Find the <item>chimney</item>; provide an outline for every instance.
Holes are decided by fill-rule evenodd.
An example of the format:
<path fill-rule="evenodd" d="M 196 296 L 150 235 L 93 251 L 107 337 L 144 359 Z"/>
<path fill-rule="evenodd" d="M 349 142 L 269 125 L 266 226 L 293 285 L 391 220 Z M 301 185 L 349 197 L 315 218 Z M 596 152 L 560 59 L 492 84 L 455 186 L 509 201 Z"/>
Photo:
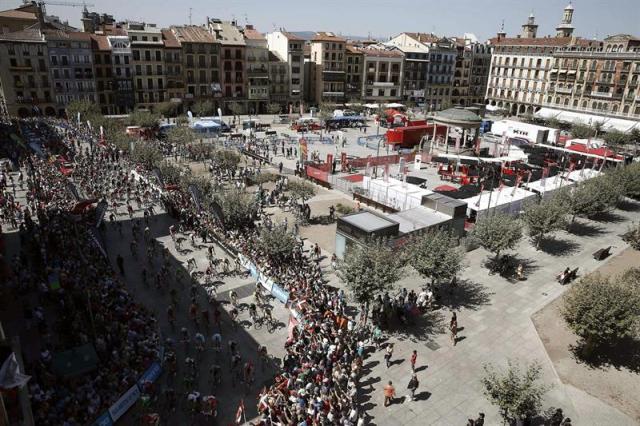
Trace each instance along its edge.
<path fill-rule="evenodd" d="M 254 28 L 255 27 L 251 24 L 246 24 L 245 27 L 247 30 L 253 30 Z"/>
<path fill-rule="evenodd" d="M 36 14 L 37 19 L 40 26 L 43 27 L 45 23 L 43 8 L 43 4 L 45 3 L 37 3 Z"/>

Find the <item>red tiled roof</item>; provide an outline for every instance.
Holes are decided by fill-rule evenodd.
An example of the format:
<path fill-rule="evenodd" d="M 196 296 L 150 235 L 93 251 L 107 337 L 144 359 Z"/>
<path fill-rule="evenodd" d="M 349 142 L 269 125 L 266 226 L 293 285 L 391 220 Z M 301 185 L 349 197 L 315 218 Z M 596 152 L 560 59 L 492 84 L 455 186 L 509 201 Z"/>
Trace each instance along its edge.
<path fill-rule="evenodd" d="M 354 54 L 361 54 L 363 53 L 360 48 L 351 44 L 346 44 L 345 49 L 347 53 Z"/>
<path fill-rule="evenodd" d="M 282 34 L 287 37 L 287 39 L 291 40 L 304 41 L 304 39 L 292 33 L 284 31 L 281 31 Z"/>
<path fill-rule="evenodd" d="M 83 32 L 69 32 L 58 30 L 53 30 L 47 29 L 42 31 L 44 33 L 47 40 L 68 40 L 87 41 L 91 41 L 91 34 Z"/>
<path fill-rule="evenodd" d="M 514 37 L 499 39 L 497 37 L 490 39 L 490 44 L 494 45 L 517 46 L 546 46 L 550 47 L 567 46 L 572 44 L 572 40 L 574 43 L 580 42 L 581 39 L 577 39 L 570 37 L 555 37 L 533 38 L 528 38 Z"/>
<path fill-rule="evenodd" d="M 181 46 L 180 42 L 178 40 L 175 35 L 171 30 L 167 29 L 166 29 L 161 30 L 161 31 L 165 48 L 180 48 Z"/>
<path fill-rule="evenodd" d="M 37 20 L 35 13 L 19 10 L 10 10 L 0 11 L 0 17 L 5 18 L 17 19 L 32 20 Z"/>
<path fill-rule="evenodd" d="M 101 51 L 110 51 L 111 47 L 107 38 L 107 36 L 101 35 L 92 34 L 90 35 L 92 42 L 92 46 L 98 50 Z"/>
<path fill-rule="evenodd" d="M 311 41 L 316 42 L 346 42 L 346 39 L 339 37 L 332 33 L 322 32 L 317 32 L 315 36 L 313 37 Z"/>
<path fill-rule="evenodd" d="M 248 27 L 244 29 L 244 35 L 246 39 L 253 40 L 265 40 L 265 38 L 263 34 L 253 28 Z"/>
<path fill-rule="evenodd" d="M 433 34 L 423 33 L 410 32 L 406 32 L 407 36 L 413 38 L 422 43 L 434 43 L 436 42 L 441 38 Z"/>
<path fill-rule="evenodd" d="M 40 31 L 39 27 L 33 25 L 32 27 L 19 31 L 4 34 L 0 34 L 0 40 L 13 41 L 41 42 L 45 42 Z"/>

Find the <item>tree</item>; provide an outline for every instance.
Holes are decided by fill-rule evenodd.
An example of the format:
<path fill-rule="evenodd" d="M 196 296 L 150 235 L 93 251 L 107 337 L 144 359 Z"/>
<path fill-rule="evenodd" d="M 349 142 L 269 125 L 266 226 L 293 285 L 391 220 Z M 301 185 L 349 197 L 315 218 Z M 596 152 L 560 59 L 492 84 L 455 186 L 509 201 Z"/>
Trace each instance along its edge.
<path fill-rule="evenodd" d="M 599 120 L 595 120 L 591 125 L 592 130 L 593 128 L 593 136 L 596 137 L 601 133 L 604 123 L 604 121 Z"/>
<path fill-rule="evenodd" d="M 134 149 L 132 155 L 134 161 L 141 164 L 150 170 L 160 164 L 163 159 L 162 153 L 157 145 L 153 143 L 145 141 L 136 141 L 134 145 Z"/>
<path fill-rule="evenodd" d="M 406 246 L 409 263 L 425 278 L 431 279 L 433 284 L 443 281 L 451 282 L 463 268 L 464 254 L 462 248 L 458 246 L 456 237 L 448 231 L 437 229 L 428 231 L 412 239 Z"/>
<path fill-rule="evenodd" d="M 587 275 L 569 289 L 564 297 L 562 314 L 569 327 L 582 339 L 583 347 L 583 355 L 589 356 L 595 348 L 616 344 L 624 338 L 635 336 L 640 325 L 640 288 L 638 284 L 638 270 L 628 272 L 612 279 L 596 273 Z"/>
<path fill-rule="evenodd" d="M 294 234 L 287 230 L 284 225 L 279 225 L 271 228 L 263 227 L 260 232 L 260 235 L 257 241 L 257 245 L 266 256 L 274 263 L 281 263 L 286 261 L 292 257 L 296 242 Z"/>
<path fill-rule="evenodd" d="M 211 159 L 218 169 L 229 174 L 234 173 L 241 159 L 240 155 L 234 150 L 226 149 L 221 149 L 211 152 Z"/>
<path fill-rule="evenodd" d="M 181 181 L 184 174 L 184 171 L 174 164 L 167 161 L 163 161 L 157 165 L 163 180 L 165 184 L 179 184 Z"/>
<path fill-rule="evenodd" d="M 183 191 L 187 192 L 190 185 L 195 185 L 198 189 L 203 200 L 209 199 L 213 192 L 213 186 L 210 179 L 203 176 L 195 176 L 191 173 L 184 173 L 180 178 L 180 186 Z"/>
<path fill-rule="evenodd" d="M 570 190 L 566 190 L 558 194 L 558 196 L 562 195 L 562 200 L 568 208 L 568 213 L 572 215 L 571 224 L 573 224 L 576 216 L 583 217 L 591 217 L 605 212 L 614 207 L 617 203 L 624 190 L 623 182 L 618 181 L 608 176 L 604 175 L 580 183 Z"/>
<path fill-rule="evenodd" d="M 301 180 L 293 180 L 293 179 L 289 181 L 287 189 L 291 195 L 291 198 L 295 200 L 301 200 L 303 205 L 306 204 L 306 201 L 314 196 L 316 191 L 314 186 L 308 182 Z"/>
<path fill-rule="evenodd" d="M 623 236 L 623 240 L 629 244 L 630 246 L 636 250 L 640 250 L 640 224 L 634 224 L 630 225 L 627 231 Z"/>
<path fill-rule="evenodd" d="M 188 124 L 189 122 L 189 121 L 188 117 L 184 116 L 180 116 L 175 119 L 177 127 L 178 126 L 183 126 Z"/>
<path fill-rule="evenodd" d="M 524 208 L 524 212 L 521 217 L 526 226 L 528 234 L 533 240 L 537 250 L 541 242 L 547 234 L 562 229 L 566 226 L 566 219 L 567 209 L 566 204 L 562 202 L 557 196 L 549 200 L 543 200 L 539 203 L 527 203 Z"/>
<path fill-rule="evenodd" d="M 507 372 L 501 373 L 497 372 L 491 364 L 484 365 L 485 374 L 482 380 L 485 396 L 495 405 L 499 407 L 501 415 L 505 423 L 512 423 L 518 420 L 524 420 L 533 416 L 539 411 L 542 405 L 542 397 L 549 390 L 547 386 L 537 383 L 541 375 L 541 367 L 537 362 L 527 365 L 524 372 L 509 360 Z"/>
<path fill-rule="evenodd" d="M 86 122 L 87 120 L 91 121 L 91 117 L 98 115 L 101 115 L 101 113 L 97 103 L 84 100 L 75 100 L 66 105 L 66 109 L 67 117 L 71 120 L 76 121 L 78 112 L 80 113 L 80 117 L 81 121 Z"/>
<path fill-rule="evenodd" d="M 573 138 L 584 139 L 588 138 L 593 137 L 595 133 L 593 128 L 585 124 L 581 123 L 576 123 L 571 126 L 571 134 Z"/>
<path fill-rule="evenodd" d="M 624 195 L 633 199 L 640 200 L 640 162 L 635 162 L 623 167 L 618 167 L 609 173 L 613 176 L 610 178 L 624 184 Z"/>
<path fill-rule="evenodd" d="M 510 250 L 514 248 L 522 238 L 522 225 L 520 221 L 511 216 L 503 214 L 497 214 L 493 215 L 486 215 L 476 222 L 471 234 L 472 239 L 478 242 L 478 244 L 490 252 L 495 254 L 495 260 L 498 260 L 501 252 L 505 250 Z"/>
<path fill-rule="evenodd" d="M 323 132 L 327 125 L 327 121 L 333 117 L 333 104 L 323 103 L 320 105 L 320 109 L 318 113 L 318 117 L 321 121 L 321 126 L 320 136 L 322 140 Z"/>
<path fill-rule="evenodd" d="M 191 107 L 192 113 L 199 117 L 211 115 L 214 113 L 214 105 L 212 101 L 208 100 L 202 100 L 194 103 Z"/>
<path fill-rule="evenodd" d="M 234 117 L 238 117 L 238 119 L 241 113 L 242 113 L 244 108 L 243 107 L 240 103 L 236 102 L 231 102 L 228 106 L 229 110 L 230 110 Z"/>
<path fill-rule="evenodd" d="M 275 182 L 279 177 L 280 176 L 276 173 L 267 172 L 263 172 L 254 176 L 252 179 L 255 183 L 256 184 L 261 185 L 268 182 Z"/>
<path fill-rule="evenodd" d="M 615 150 L 619 150 L 625 146 L 631 140 L 629 135 L 618 130 L 612 130 L 604 134 L 603 138 L 609 147 Z"/>
<path fill-rule="evenodd" d="M 342 282 L 346 285 L 355 301 L 364 306 L 365 319 L 371 303 L 377 295 L 392 290 L 394 284 L 401 276 L 403 265 L 400 257 L 382 239 L 372 239 L 365 245 L 352 245 L 347 251 L 344 258 L 339 264 L 337 275 Z"/>
<path fill-rule="evenodd" d="M 640 129 L 636 125 L 631 131 L 629 135 L 629 138 L 630 142 L 634 144 L 634 156 L 637 155 L 637 146 L 639 142 L 640 144 Z"/>
<path fill-rule="evenodd" d="M 546 126 L 549 127 L 557 129 L 561 128 L 562 124 L 558 119 L 554 118 L 550 118 L 546 120 Z"/>
<path fill-rule="evenodd" d="M 277 114 L 281 114 L 280 113 L 282 109 L 280 104 L 274 103 L 268 103 L 266 107 L 268 113 L 273 115 Z"/>
<path fill-rule="evenodd" d="M 160 118 L 158 114 L 148 111 L 140 110 L 136 110 L 129 114 L 128 125 L 138 126 L 142 127 L 153 128 L 157 126 Z"/>
<path fill-rule="evenodd" d="M 230 189 L 216 193 L 209 200 L 216 202 L 220 207 L 224 217 L 225 227 L 229 229 L 241 229 L 253 227 L 253 221 L 257 212 L 257 204 L 256 197 L 233 186 Z"/>
<path fill-rule="evenodd" d="M 196 137 L 195 133 L 191 128 L 187 127 L 172 127 L 167 133 L 167 141 L 170 143 L 179 147 L 183 147 L 193 142 Z"/>
<path fill-rule="evenodd" d="M 163 102 L 157 105 L 155 109 L 157 113 L 166 118 L 175 116 L 175 115 L 177 111 L 177 104 L 173 102 L 167 101 L 168 102 Z"/>

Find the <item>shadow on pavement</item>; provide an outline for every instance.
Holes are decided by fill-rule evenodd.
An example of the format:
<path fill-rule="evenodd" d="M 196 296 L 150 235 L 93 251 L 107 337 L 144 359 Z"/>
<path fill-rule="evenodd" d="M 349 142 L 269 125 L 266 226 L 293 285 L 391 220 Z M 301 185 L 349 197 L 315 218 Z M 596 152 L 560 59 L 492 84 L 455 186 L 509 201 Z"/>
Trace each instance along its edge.
<path fill-rule="evenodd" d="M 544 238 L 540 243 L 540 250 L 552 256 L 562 257 L 571 255 L 577 252 L 580 246 L 579 244 L 570 240 L 555 238 Z"/>
<path fill-rule="evenodd" d="M 577 219 L 568 227 L 568 232 L 574 235 L 581 237 L 597 237 L 601 235 L 607 233 L 604 227 L 582 221 Z"/>
<path fill-rule="evenodd" d="M 581 343 L 570 345 L 570 350 L 577 362 L 585 364 L 590 367 L 596 369 L 612 367 L 618 370 L 627 369 L 635 373 L 640 373 L 640 340 L 627 338 L 614 345 L 604 345 L 600 348 L 596 348 L 590 355 L 584 355 L 585 344 Z"/>
<path fill-rule="evenodd" d="M 440 297 L 439 304 L 453 310 L 467 309 L 476 311 L 479 307 L 490 304 L 490 296 L 494 293 L 489 293 L 484 285 L 467 279 L 463 280 L 458 280 L 456 287 L 448 286 L 441 286 L 439 292 Z"/>

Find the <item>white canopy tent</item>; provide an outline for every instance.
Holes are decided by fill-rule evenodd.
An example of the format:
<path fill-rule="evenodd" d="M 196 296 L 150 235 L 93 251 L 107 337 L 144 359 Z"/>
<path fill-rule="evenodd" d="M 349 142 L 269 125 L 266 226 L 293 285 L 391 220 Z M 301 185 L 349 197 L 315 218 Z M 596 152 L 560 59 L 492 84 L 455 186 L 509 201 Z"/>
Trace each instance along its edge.
<path fill-rule="evenodd" d="M 404 108 L 405 106 L 405 105 L 398 103 L 388 103 L 384 105 L 386 106 L 384 107 L 389 108 Z"/>
<path fill-rule="evenodd" d="M 542 107 L 537 111 L 534 113 L 534 117 L 539 118 L 545 119 L 549 119 L 557 117 L 560 112 L 560 111 L 549 108 Z"/>
<path fill-rule="evenodd" d="M 467 215 L 471 216 L 474 211 L 478 217 L 482 217 L 489 212 L 497 212 L 512 215 L 517 215 L 523 210 L 523 206 L 526 201 L 534 199 L 537 194 L 519 187 L 504 187 L 501 189 L 497 189 L 490 192 L 486 190 L 480 194 L 470 198 L 461 200 L 467 203 Z"/>
<path fill-rule="evenodd" d="M 585 169 L 584 168 L 579 170 L 574 170 L 570 172 L 562 174 L 564 175 L 562 176 L 571 181 L 576 182 L 581 182 L 598 176 L 602 173 L 597 170 L 589 168 Z"/>
<path fill-rule="evenodd" d="M 640 128 L 640 123 L 635 121 L 615 118 L 609 118 L 603 125 L 603 129 L 606 131 L 615 130 L 626 133 L 630 132 L 634 127 Z"/>
<path fill-rule="evenodd" d="M 527 190 L 532 191 L 540 195 L 544 199 L 549 198 L 559 189 L 563 187 L 568 187 L 574 185 L 574 182 L 565 180 L 561 176 L 557 175 L 556 176 L 543 178 L 539 180 L 525 184 L 524 186 Z"/>
<path fill-rule="evenodd" d="M 433 193 L 433 191 L 421 188 L 416 185 L 410 184 L 390 177 L 386 183 L 383 178 L 373 179 L 368 176 L 364 176 L 362 184 L 363 188 L 368 191 L 368 197 L 375 201 L 398 210 L 402 211 L 417 207 L 422 204 L 422 197 Z"/>

